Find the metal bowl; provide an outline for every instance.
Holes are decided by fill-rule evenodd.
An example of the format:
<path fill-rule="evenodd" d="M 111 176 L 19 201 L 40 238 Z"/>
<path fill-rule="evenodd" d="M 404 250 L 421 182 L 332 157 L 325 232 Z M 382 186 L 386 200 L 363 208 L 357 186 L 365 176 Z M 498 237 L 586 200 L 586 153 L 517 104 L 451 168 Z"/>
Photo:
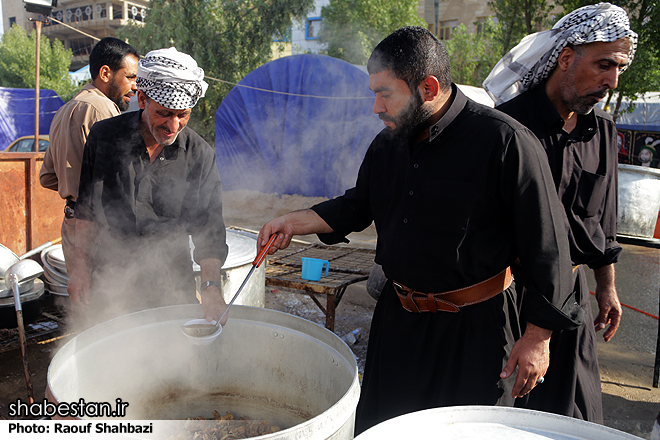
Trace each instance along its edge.
<path fill-rule="evenodd" d="M 4 274 L 7 270 L 10 267 L 16 263 L 20 260 L 18 256 L 12 251 L 8 248 L 1 244 L 0 245 L 0 277 L 4 276 Z"/>

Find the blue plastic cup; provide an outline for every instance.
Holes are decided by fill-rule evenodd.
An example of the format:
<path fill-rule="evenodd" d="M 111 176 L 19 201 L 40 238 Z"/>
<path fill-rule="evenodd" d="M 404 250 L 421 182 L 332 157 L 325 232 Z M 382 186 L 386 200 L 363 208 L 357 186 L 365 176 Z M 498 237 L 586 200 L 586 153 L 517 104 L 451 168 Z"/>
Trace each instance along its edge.
<path fill-rule="evenodd" d="M 329 266 L 329 261 L 313 258 L 305 257 L 301 257 L 302 263 L 302 278 L 307 280 L 314 281 L 319 281 L 321 278 L 324 264 L 326 266 L 325 271 L 325 276 L 329 275 L 328 274 Z"/>

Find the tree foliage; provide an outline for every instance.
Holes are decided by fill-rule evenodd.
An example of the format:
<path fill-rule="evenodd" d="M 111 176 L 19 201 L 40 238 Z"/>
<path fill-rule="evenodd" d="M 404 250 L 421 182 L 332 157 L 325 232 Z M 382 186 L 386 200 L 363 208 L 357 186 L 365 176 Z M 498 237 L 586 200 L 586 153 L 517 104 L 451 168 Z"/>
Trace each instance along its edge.
<path fill-rule="evenodd" d="M 639 36 L 638 44 L 634 59 L 631 65 L 619 78 L 619 83 L 615 92 L 611 91 L 607 102 L 612 98 L 614 92 L 618 95 L 615 105 L 610 107 L 610 111 L 616 118 L 623 100 L 634 101 L 645 93 L 660 90 L 660 33 L 654 24 L 660 17 L 660 9 L 655 0 L 611 0 L 611 3 L 618 5 L 628 11 L 631 27 Z M 577 8 L 596 3 L 595 1 L 573 0 L 557 0 L 567 13 Z M 633 111 L 635 106 L 629 106 L 628 110 Z"/>
<path fill-rule="evenodd" d="M 417 9 L 419 4 L 419 0 L 330 0 L 329 5 L 322 8 L 323 27 L 320 32 L 320 42 L 327 44 L 327 55 L 342 59 L 353 64 L 364 65 L 376 45 L 389 34 L 400 27 L 411 25 L 425 25 L 419 17 Z"/>
<path fill-rule="evenodd" d="M 468 32 L 466 26 L 462 24 L 452 32 L 452 38 L 445 43 L 450 59 L 452 75 L 452 80 L 457 83 L 480 87 L 492 68 L 500 58 L 501 48 L 499 41 L 496 37 L 500 32 L 500 27 L 489 18 L 484 24 L 481 32 L 474 34 Z"/>
<path fill-rule="evenodd" d="M 34 88 L 36 83 L 36 32 L 27 33 L 21 26 L 13 25 L 10 30 L 4 33 L 0 39 L 0 86 L 18 88 Z M 69 100 L 80 88 L 68 75 L 68 71 L 72 57 L 72 50 L 64 48 L 63 44 L 58 40 L 51 42 L 46 38 L 42 36 L 40 43 L 40 88 L 53 90 L 65 101 Z"/>
<path fill-rule="evenodd" d="M 143 55 L 151 50 L 174 46 L 179 50 L 192 56 L 205 71 L 209 87 L 205 98 L 201 99 L 193 110 L 190 126 L 208 141 L 213 140 L 215 133 L 215 111 L 231 88 L 247 74 L 271 59 L 271 46 L 274 37 L 286 35 L 290 28 L 293 19 L 305 17 L 307 12 L 313 5 L 313 0 L 152 0 L 144 25 L 136 24 L 122 28 L 118 33 L 119 38 L 125 39 Z"/>
<path fill-rule="evenodd" d="M 545 0 L 491 0 L 487 4 L 496 15 L 498 22 L 501 27 L 501 32 L 498 36 L 498 42 L 501 46 L 503 55 L 516 45 L 525 36 L 551 27 L 550 14 L 555 5 Z"/>

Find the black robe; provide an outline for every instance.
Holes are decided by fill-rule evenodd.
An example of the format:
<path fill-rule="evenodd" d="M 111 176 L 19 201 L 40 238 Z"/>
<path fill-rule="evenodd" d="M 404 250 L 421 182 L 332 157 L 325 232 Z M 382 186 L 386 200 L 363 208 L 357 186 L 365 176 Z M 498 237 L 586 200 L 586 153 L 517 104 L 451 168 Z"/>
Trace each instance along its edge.
<path fill-rule="evenodd" d="M 573 265 L 582 265 L 574 271 L 576 298 L 585 312 L 585 324 L 576 329 L 554 332 L 551 342 L 551 363 L 543 385 L 535 388 L 526 398 L 517 402 L 517 406 L 570 416 L 598 423 L 603 423 L 601 386 L 597 355 L 596 338 L 584 264 L 595 269 L 617 262 L 621 247 L 616 240 L 617 204 L 617 174 L 618 152 L 615 124 L 609 115 L 596 107 L 589 115 L 579 116 L 576 127 L 571 134 L 563 132 L 564 122 L 545 93 L 545 82 L 537 87 L 501 105 L 498 109 L 512 116 L 529 128 L 538 137 L 546 152 L 556 188 L 564 209 L 564 217 Z M 519 294 L 523 296 L 523 270 L 516 270 L 516 277 Z"/>
<path fill-rule="evenodd" d="M 333 233 L 318 235 L 326 243 L 343 242 L 350 232 L 363 230 L 374 221 L 378 234 L 376 259 L 389 280 L 378 301 L 373 318 L 361 396 L 357 411 L 356 434 L 381 421 L 409 412 L 440 406 L 474 404 L 513 406 L 511 391 L 515 377 L 503 380 L 499 377 L 515 341 L 520 335 L 513 287 L 487 301 L 463 308 L 457 313 L 444 312 L 415 314 L 405 311 L 393 291 L 391 279 L 423 292 L 442 292 L 472 285 L 494 276 L 519 258 L 533 280 L 525 307 L 530 321 L 541 327 L 554 329 L 575 327 L 581 323 L 581 317 L 573 307 L 570 265 L 561 209 L 543 151 L 533 134 L 508 116 L 469 100 L 453 85 L 452 103 L 446 114 L 429 130 L 430 138 L 417 144 L 408 139 L 394 138 L 386 128 L 373 141 L 360 168 L 356 186 L 337 198 L 312 207 L 333 229 Z"/>

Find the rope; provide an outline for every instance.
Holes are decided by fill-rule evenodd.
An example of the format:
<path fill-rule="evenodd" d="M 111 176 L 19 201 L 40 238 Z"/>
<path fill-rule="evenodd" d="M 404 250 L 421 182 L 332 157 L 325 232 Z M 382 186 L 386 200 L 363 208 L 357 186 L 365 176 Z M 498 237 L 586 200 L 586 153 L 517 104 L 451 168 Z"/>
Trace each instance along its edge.
<path fill-rule="evenodd" d="M 233 86 L 242 87 L 254 90 L 276 94 L 319 99 L 331 99 L 344 100 L 367 99 L 373 99 L 373 96 L 342 97 L 330 96 L 309 95 L 284 92 L 277 91 L 255 87 L 231 82 L 207 76 L 205 76 L 205 79 L 209 79 L 215 81 L 231 85 Z"/>

